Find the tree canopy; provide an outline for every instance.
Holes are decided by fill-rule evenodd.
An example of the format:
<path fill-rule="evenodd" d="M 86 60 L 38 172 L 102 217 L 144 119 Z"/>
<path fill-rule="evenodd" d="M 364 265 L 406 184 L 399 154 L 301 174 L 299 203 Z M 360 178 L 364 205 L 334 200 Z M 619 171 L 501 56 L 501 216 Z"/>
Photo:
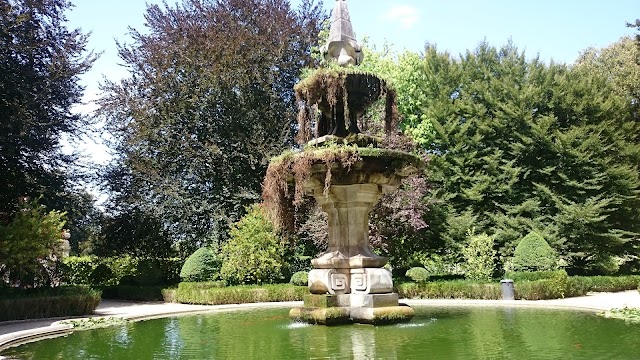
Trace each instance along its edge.
<path fill-rule="evenodd" d="M 115 140 L 115 149 L 119 155 L 105 176 L 113 195 L 113 210 L 125 213 L 133 207 L 162 220 L 174 242 L 182 242 L 188 254 L 200 244 L 215 243 L 244 212 L 244 206 L 254 203 L 259 197 L 262 179 L 270 158 L 293 144 L 296 106 L 293 89 L 302 68 L 311 62 L 311 49 L 325 15 L 314 1 L 304 1 L 295 12 L 285 0 L 186 0 L 174 6 L 149 5 L 145 15 L 147 31 L 131 30 L 133 44 L 119 44 L 119 54 L 129 71 L 129 77 L 119 82 L 106 82 L 99 112 Z"/>
<path fill-rule="evenodd" d="M 613 82 L 609 78 L 580 67 L 571 68 L 558 64 L 546 64 L 536 59 L 528 60 L 512 43 L 498 49 L 483 43 L 457 60 L 428 47 L 424 55 L 423 64 L 434 63 L 438 66 L 420 66 L 416 69 L 430 86 L 423 90 L 437 89 L 426 118 L 435 129 L 434 142 L 425 149 L 432 154 L 429 170 L 434 190 L 433 197 L 443 204 L 447 218 L 440 234 L 451 243 L 461 244 L 465 230 L 474 227 L 493 236 L 502 256 L 510 256 L 517 240 L 532 230 L 539 231 L 572 267 L 584 268 L 612 255 L 637 259 L 638 239 L 638 207 L 640 183 L 638 172 L 640 149 L 637 144 L 638 126 L 634 119 L 629 98 L 615 91 Z M 437 68 L 449 68 L 444 73 Z"/>
<path fill-rule="evenodd" d="M 66 19 L 63 12 L 71 6 L 67 1 L 23 0 L 7 0 L 0 3 L 0 170 L 3 185 L 0 189 L 0 212 L 12 212 L 16 209 L 18 197 L 27 196 L 34 198 L 44 194 L 43 203 L 60 205 L 60 194 L 68 189 L 68 170 L 73 157 L 62 154 L 60 141 L 62 136 L 78 134 L 85 124 L 81 116 L 70 111 L 74 105 L 80 103 L 83 89 L 78 83 L 78 76 L 88 70 L 96 57 L 86 53 L 87 35 L 78 30 L 70 30 L 65 25 Z"/>

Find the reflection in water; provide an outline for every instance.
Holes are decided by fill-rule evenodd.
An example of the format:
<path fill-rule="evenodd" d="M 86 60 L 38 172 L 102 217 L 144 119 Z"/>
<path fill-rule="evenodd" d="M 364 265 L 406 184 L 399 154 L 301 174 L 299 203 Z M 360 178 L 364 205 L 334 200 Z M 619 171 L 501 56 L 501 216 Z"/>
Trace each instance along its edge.
<path fill-rule="evenodd" d="M 290 322 L 286 309 L 211 314 L 145 321 L 118 327 L 89 331 L 79 331 L 67 337 L 41 341 L 5 351 L 1 355 L 19 359 L 130 359 L 134 360 L 151 359 L 420 359 L 428 358 L 445 359 L 556 359 L 560 358 L 583 359 L 603 358 L 618 359 L 635 359 L 640 352 L 640 326 L 628 324 L 622 321 L 601 318 L 589 313 L 551 310 L 471 308 L 417 308 L 417 315 L 411 323 L 386 326 L 352 325 L 329 327 Z"/>

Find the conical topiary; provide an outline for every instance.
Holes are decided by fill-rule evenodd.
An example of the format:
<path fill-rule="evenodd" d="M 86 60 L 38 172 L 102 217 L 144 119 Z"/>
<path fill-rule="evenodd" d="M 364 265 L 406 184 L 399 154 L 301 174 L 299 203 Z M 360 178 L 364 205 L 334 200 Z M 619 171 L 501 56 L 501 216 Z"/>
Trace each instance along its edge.
<path fill-rule="evenodd" d="M 514 271 L 543 271 L 552 270 L 557 268 L 558 258 L 557 254 L 540 234 L 535 232 L 531 232 L 519 242 L 515 250 L 514 256 L 512 260 L 512 266 Z"/>

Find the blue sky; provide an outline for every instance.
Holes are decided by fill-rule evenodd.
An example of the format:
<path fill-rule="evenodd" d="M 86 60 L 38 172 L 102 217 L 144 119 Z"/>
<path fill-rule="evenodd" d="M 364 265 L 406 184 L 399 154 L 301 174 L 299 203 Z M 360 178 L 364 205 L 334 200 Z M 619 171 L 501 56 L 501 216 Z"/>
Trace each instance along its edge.
<path fill-rule="evenodd" d="M 422 51 L 426 42 L 438 45 L 439 49 L 457 55 L 474 48 L 483 40 L 495 46 L 503 45 L 510 39 L 530 57 L 538 55 L 545 61 L 553 60 L 557 62 L 572 63 L 583 50 L 591 46 L 599 48 L 607 46 L 623 36 L 635 34 L 633 29 L 625 27 L 625 23 L 640 18 L 640 0 L 458 0 L 452 1 L 422 0 L 349 0 L 348 4 L 354 29 L 358 38 L 368 36 L 374 44 L 381 45 L 387 40 L 398 50 Z M 81 82 L 86 88 L 85 101 L 91 101 L 99 94 L 98 84 L 104 77 L 117 81 L 128 74 L 119 64 L 115 41 L 128 42 L 127 26 L 143 30 L 146 3 L 162 4 L 162 0 L 111 0 L 107 1 L 91 0 L 72 0 L 76 6 L 68 14 L 68 27 L 92 32 L 89 48 L 103 53 L 90 72 L 82 76 Z M 103 162 L 109 157 L 105 154 L 99 155 L 97 148 L 90 146 L 86 150 L 92 153 L 97 162 Z M 335 1 L 325 0 L 324 7 L 329 11 L 333 8 Z M 93 105 L 78 107 L 78 111 L 91 111 Z M 293 6 L 297 7 L 299 0 L 291 0 Z M 167 4 L 174 4 L 176 0 L 167 0 Z"/>
<path fill-rule="evenodd" d="M 437 44 L 439 49 L 457 55 L 475 47 L 483 39 L 496 46 L 504 44 L 510 39 L 530 56 L 538 54 L 543 60 L 570 63 L 576 59 L 580 52 L 590 46 L 603 47 L 626 35 L 633 35 L 633 29 L 625 28 L 625 23 L 640 18 L 640 0 L 462 0 L 448 1 L 426 0 L 348 0 L 354 29 L 359 39 L 366 35 L 377 45 L 389 41 L 398 50 L 422 51 L 425 42 Z M 126 71 L 118 65 L 115 39 L 127 42 L 127 26 L 144 30 L 144 13 L 147 3 L 161 3 L 161 0 L 113 0 L 107 1 L 85 0 L 72 0 L 76 7 L 68 13 L 69 27 L 92 31 L 89 47 L 103 54 L 89 74 L 83 76 L 82 81 L 90 94 L 98 92 L 98 84 L 103 75 L 114 81 L 126 75 Z M 324 0 L 324 7 L 329 11 L 334 5 L 334 0 Z M 300 0 L 292 0 L 292 6 L 297 6 Z M 175 0 L 168 0 L 168 4 L 174 4 Z"/>

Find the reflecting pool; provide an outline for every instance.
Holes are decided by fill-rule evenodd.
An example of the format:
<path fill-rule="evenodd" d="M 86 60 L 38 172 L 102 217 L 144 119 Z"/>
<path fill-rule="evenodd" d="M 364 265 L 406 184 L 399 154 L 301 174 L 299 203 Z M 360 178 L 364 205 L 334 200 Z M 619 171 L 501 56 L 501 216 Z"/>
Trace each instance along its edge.
<path fill-rule="evenodd" d="M 416 307 L 416 316 L 410 323 L 386 326 L 350 325 L 333 327 L 317 326 L 290 322 L 287 309 L 275 309 L 205 314 L 144 321 L 111 328 L 75 332 L 69 336 L 32 343 L 5 351 L 1 355 L 18 359 L 231 359 L 478 359 L 640 359 L 640 325 L 618 320 L 601 318 L 592 313 L 575 311 L 519 308 L 448 308 Z"/>

